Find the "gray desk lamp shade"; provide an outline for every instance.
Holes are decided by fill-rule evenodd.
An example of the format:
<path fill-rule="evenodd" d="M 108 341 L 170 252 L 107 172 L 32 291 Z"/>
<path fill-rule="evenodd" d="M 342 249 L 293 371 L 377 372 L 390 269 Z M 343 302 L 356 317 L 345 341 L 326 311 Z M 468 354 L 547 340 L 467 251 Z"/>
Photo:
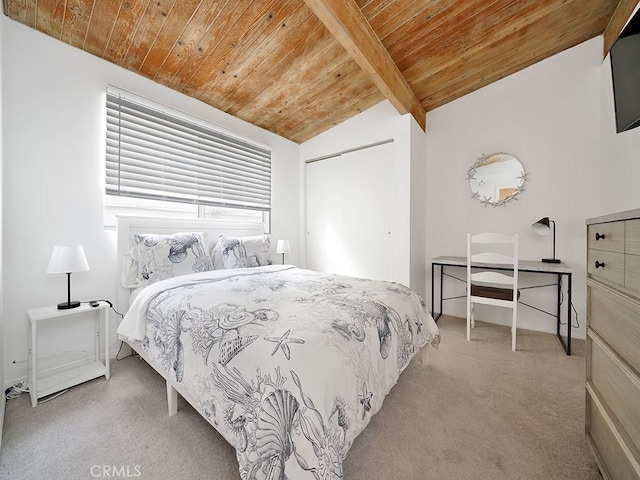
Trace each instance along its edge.
<path fill-rule="evenodd" d="M 282 263 L 284 266 L 285 260 L 285 255 L 286 253 L 290 253 L 291 251 L 290 245 L 288 240 L 278 240 L 276 249 L 276 253 L 281 254 L 282 254 Z"/>
<path fill-rule="evenodd" d="M 532 224 L 531 228 L 536 234 L 544 236 L 549 235 L 550 232 L 553 231 L 553 258 L 545 258 L 541 259 L 542 262 L 549 263 L 561 263 L 561 260 L 555 258 L 555 234 L 556 226 L 555 221 L 551 220 L 549 217 L 545 217 Z M 553 224 L 553 229 L 552 229 L 550 224 Z"/>
<path fill-rule="evenodd" d="M 67 273 L 67 301 L 58 304 L 58 309 L 67 309 L 79 307 L 80 301 L 71 301 L 71 288 L 70 279 L 71 273 L 90 270 L 89 268 L 82 245 L 56 245 L 53 249 L 47 270 L 47 273 Z"/>

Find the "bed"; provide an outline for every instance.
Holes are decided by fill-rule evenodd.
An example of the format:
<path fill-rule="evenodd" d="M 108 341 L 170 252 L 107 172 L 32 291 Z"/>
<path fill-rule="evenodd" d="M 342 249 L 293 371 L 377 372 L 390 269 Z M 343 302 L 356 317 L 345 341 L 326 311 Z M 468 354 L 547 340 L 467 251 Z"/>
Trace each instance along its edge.
<path fill-rule="evenodd" d="M 242 479 L 342 479 L 342 464 L 356 436 L 365 428 L 413 356 L 439 344 L 438 328 L 418 295 L 402 284 L 320 273 L 287 265 L 271 265 L 269 259 L 269 238 L 262 235 L 262 225 L 187 219 L 170 220 L 120 216 L 118 223 L 118 255 L 121 261 L 118 286 L 118 307 L 127 313 L 118 328 L 118 336 L 166 379 L 169 414 L 176 414 L 178 392 L 235 448 Z M 189 265 L 193 273 L 174 269 L 178 263 L 157 264 L 158 251 Z"/>

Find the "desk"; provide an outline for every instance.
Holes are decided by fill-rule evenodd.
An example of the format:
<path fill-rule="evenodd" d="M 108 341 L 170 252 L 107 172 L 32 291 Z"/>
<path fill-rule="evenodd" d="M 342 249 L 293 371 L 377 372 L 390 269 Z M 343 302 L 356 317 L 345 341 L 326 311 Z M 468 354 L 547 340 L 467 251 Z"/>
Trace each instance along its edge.
<path fill-rule="evenodd" d="M 563 263 L 547 263 L 539 261 L 519 260 L 518 265 L 518 272 L 525 272 L 555 275 L 557 279 L 557 310 L 554 316 L 557 320 L 557 336 L 563 347 L 567 355 L 571 355 L 571 338 L 572 278 L 572 268 Z M 467 257 L 443 256 L 433 258 L 431 268 L 431 302 L 432 314 L 435 309 L 435 271 L 437 266 L 440 266 L 440 289 L 439 312 L 434 318 L 437 321 L 442 314 L 443 304 L 443 297 L 443 280 L 445 267 L 467 267 Z M 567 281 L 567 336 L 566 343 L 560 332 L 561 320 L 562 288 L 562 277 L 566 277 Z M 509 270 L 510 268 L 497 264 L 473 263 L 471 268 L 479 268 L 487 270 Z M 540 309 L 527 305 L 547 313 Z"/>

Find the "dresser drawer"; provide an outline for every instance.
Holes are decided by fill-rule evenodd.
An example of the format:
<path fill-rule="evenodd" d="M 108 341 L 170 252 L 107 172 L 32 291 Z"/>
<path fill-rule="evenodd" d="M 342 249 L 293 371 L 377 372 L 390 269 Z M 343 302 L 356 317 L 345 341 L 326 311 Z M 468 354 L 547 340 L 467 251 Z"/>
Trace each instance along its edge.
<path fill-rule="evenodd" d="M 605 479 L 618 480 L 640 480 L 640 472 L 637 461 L 629 450 L 624 448 L 619 436 L 606 413 L 602 411 L 599 403 L 591 393 L 587 397 L 587 436 L 591 441 L 601 465 Z"/>
<path fill-rule="evenodd" d="M 626 254 L 625 257 L 624 286 L 629 289 L 634 291 L 640 293 L 640 255 L 636 255 Z"/>
<path fill-rule="evenodd" d="M 588 327 L 593 330 L 613 349 L 617 352 L 636 373 L 640 374 L 640 316 L 638 312 L 640 308 L 640 304 L 608 288 L 594 285 L 588 288 Z"/>
<path fill-rule="evenodd" d="M 588 241 L 587 245 L 588 249 L 594 249 L 612 252 L 624 253 L 625 229 L 625 222 L 620 221 L 618 222 L 614 222 L 589 225 L 587 229 L 588 237 Z M 596 239 L 596 234 L 598 235 L 598 239 Z M 600 237 L 604 234 L 604 238 Z"/>
<path fill-rule="evenodd" d="M 592 249 L 589 249 L 587 254 L 588 268 L 588 272 L 593 278 L 618 285 L 623 285 L 624 281 L 624 254 Z M 598 261 L 598 267 L 595 266 Z"/>
<path fill-rule="evenodd" d="M 623 429 L 636 449 L 640 449 L 640 379 L 624 365 L 608 347 L 590 330 L 587 341 L 590 345 L 592 355 L 590 365 L 590 372 L 587 372 L 587 377 L 595 388 L 603 402 L 615 418 L 622 431 Z"/>
<path fill-rule="evenodd" d="M 640 256 L 640 219 L 636 219 L 632 220 L 627 220 L 625 223 L 625 253 Z"/>

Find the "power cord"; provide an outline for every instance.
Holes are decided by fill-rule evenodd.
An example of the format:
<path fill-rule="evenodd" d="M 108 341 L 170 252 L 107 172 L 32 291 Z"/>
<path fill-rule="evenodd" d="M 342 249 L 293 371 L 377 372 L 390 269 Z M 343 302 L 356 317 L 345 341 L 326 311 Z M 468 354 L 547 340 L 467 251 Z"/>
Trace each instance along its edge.
<path fill-rule="evenodd" d="M 134 356 L 135 354 L 133 350 L 132 349 L 132 353 L 124 357 L 120 358 L 119 357 L 120 354 L 123 347 L 124 343 L 123 341 L 120 341 L 120 346 L 117 353 L 115 357 L 116 361 L 119 361 L 130 356 Z"/>
<path fill-rule="evenodd" d="M 19 398 L 22 394 L 30 392 L 30 381 L 21 381 L 13 386 L 6 389 L 5 392 L 5 398 L 8 400 Z M 38 403 L 45 403 L 58 397 L 70 390 L 67 388 L 53 395 L 51 395 L 46 398 L 39 400 Z"/>
<path fill-rule="evenodd" d="M 119 361 L 130 356 L 137 356 L 137 354 L 132 349 L 132 353 L 124 357 L 120 358 L 119 356 L 122 350 L 124 343 L 123 341 L 120 341 L 120 345 L 117 353 L 115 357 L 116 361 Z M 113 306 L 112 302 L 106 299 L 101 299 L 99 300 L 93 300 L 98 302 L 101 301 L 108 303 L 111 309 L 118 315 L 123 319 L 124 315 L 116 310 Z"/>
<path fill-rule="evenodd" d="M 40 400 L 38 400 L 38 404 L 45 403 L 58 397 L 68 392 L 69 389 L 68 388 L 64 390 Z"/>
<path fill-rule="evenodd" d="M 579 318 L 578 317 L 578 313 L 572 301 L 571 304 L 571 308 L 575 314 L 576 325 L 571 324 L 572 328 L 579 328 L 580 326 Z M 560 295 L 560 305 L 561 307 L 564 303 L 565 298 L 565 294 L 562 288 L 562 278 L 559 279 Z M 570 319 L 566 322 L 560 322 L 560 325 L 567 325 L 571 319 Z"/>
<path fill-rule="evenodd" d="M 111 301 L 106 299 L 96 299 L 98 300 L 93 300 L 89 302 L 84 302 L 86 303 L 97 302 L 104 302 L 108 304 L 111 309 L 112 310 L 123 319 L 124 315 L 116 310 Z M 123 347 L 124 343 L 124 342 L 120 341 L 120 346 L 117 353 L 115 357 L 116 361 L 120 361 L 129 356 L 133 356 L 137 355 L 135 353 L 131 353 L 131 354 L 121 358 L 119 356 Z"/>
<path fill-rule="evenodd" d="M 95 300 L 85 301 L 81 303 L 86 303 L 90 304 L 94 302 L 104 302 L 108 304 L 111 309 L 112 310 L 123 319 L 124 315 L 116 310 L 111 301 L 106 299 L 97 299 Z"/>
<path fill-rule="evenodd" d="M 14 399 L 20 397 L 24 393 L 28 393 L 30 390 L 30 381 L 21 381 L 5 390 L 5 397 L 7 400 Z"/>

